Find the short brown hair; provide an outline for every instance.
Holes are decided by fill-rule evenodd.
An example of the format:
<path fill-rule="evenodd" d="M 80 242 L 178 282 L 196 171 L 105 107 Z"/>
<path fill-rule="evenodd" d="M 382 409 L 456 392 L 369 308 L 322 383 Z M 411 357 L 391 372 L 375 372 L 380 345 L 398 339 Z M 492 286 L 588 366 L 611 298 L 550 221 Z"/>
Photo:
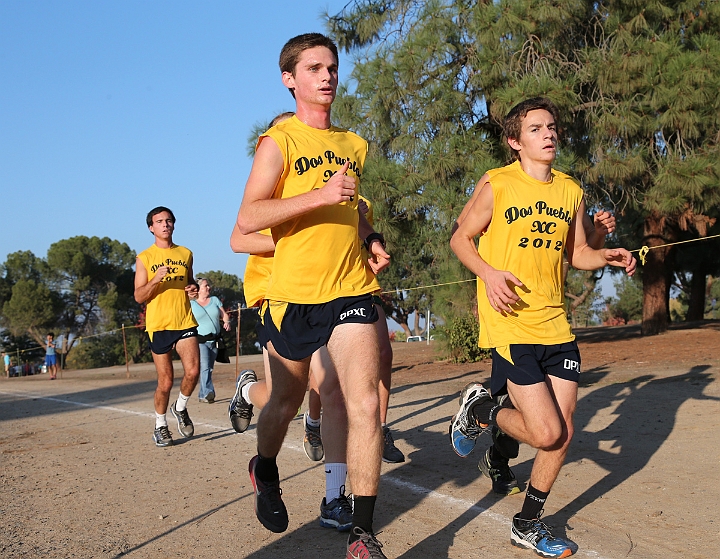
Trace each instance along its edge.
<path fill-rule="evenodd" d="M 281 72 L 288 72 L 295 76 L 295 69 L 301 54 L 308 49 L 320 46 L 328 48 L 334 56 L 337 63 L 339 60 L 338 49 L 334 42 L 328 37 L 319 33 L 307 33 L 292 38 L 284 45 L 280 53 L 279 64 Z M 290 93 L 294 96 L 294 91 L 289 88 Z"/>
<path fill-rule="evenodd" d="M 269 129 L 270 128 L 278 124 L 283 121 L 293 117 L 295 113 L 291 111 L 287 111 L 289 112 L 284 112 L 279 114 L 275 117 L 272 120 L 269 125 Z"/>
<path fill-rule="evenodd" d="M 559 125 L 559 111 L 556 105 L 550 99 L 542 97 L 536 97 L 525 100 L 514 106 L 508 113 L 503 122 L 503 133 L 506 140 L 510 139 L 519 140 L 522 127 L 522 121 L 530 111 L 542 109 L 550 113 L 554 118 L 556 125 Z M 513 161 L 519 159 L 519 152 L 508 146 L 512 154 Z"/>
<path fill-rule="evenodd" d="M 147 214 L 146 218 L 146 222 L 148 227 L 152 226 L 154 216 L 160 214 L 158 213 L 166 212 L 169 214 L 172 222 L 175 223 L 175 217 L 173 213 L 169 208 L 163 206 L 159 206 L 154 208 Z"/>

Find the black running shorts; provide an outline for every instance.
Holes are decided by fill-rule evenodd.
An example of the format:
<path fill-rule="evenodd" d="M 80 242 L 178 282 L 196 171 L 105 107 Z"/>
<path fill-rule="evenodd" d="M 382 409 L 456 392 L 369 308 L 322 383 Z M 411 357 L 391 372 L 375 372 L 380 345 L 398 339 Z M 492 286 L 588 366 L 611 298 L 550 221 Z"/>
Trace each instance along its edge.
<path fill-rule="evenodd" d="M 339 298 L 329 302 L 320 304 L 300 304 L 272 301 L 264 301 L 261 314 L 265 335 L 279 355 L 287 359 L 298 361 L 309 357 L 318 349 L 327 344 L 335 327 L 342 324 L 353 323 L 373 324 L 378 320 L 378 313 L 373 303 L 372 294 Z"/>
<path fill-rule="evenodd" d="M 508 361 L 493 348 L 492 353 L 491 394 L 495 396 L 508 392 L 506 386 L 508 380 L 519 385 L 530 385 L 544 382 L 546 374 L 578 383 L 580 370 L 580 355 L 576 341 L 564 343 L 552 345 L 530 344 L 515 344 L 509 346 L 512 362 Z"/>
<path fill-rule="evenodd" d="M 169 353 L 180 339 L 194 337 L 198 337 L 197 327 L 193 327 L 185 330 L 176 330 L 158 331 L 148 335 L 150 347 L 151 351 L 155 354 L 160 355 Z"/>

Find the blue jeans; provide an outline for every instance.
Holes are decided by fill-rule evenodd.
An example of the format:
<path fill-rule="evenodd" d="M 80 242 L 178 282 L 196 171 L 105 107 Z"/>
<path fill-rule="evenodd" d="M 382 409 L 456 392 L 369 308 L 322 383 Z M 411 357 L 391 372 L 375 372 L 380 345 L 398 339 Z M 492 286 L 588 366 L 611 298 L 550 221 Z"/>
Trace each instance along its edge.
<path fill-rule="evenodd" d="M 199 343 L 200 361 L 199 399 L 205 398 L 211 392 L 215 392 L 212 380 L 212 374 L 214 365 L 217 355 L 217 350 L 215 341 L 208 341 L 203 343 Z"/>

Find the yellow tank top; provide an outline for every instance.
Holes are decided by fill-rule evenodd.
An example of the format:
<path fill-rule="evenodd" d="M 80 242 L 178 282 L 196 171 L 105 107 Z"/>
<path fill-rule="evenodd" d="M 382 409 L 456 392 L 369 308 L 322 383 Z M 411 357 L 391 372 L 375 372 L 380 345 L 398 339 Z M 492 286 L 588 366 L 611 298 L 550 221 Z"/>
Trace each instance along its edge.
<path fill-rule="evenodd" d="M 266 295 L 268 300 L 307 304 L 324 303 L 341 297 L 354 296 L 370 293 L 380 289 L 375 277 L 362 258 L 358 227 L 357 197 L 352 201 L 317 209 L 272 228 L 272 234 L 276 246 L 272 273 Z M 335 127 L 323 131 L 303 124 L 297 117 L 292 117 L 272 128 L 263 135 L 273 139 L 282 153 L 284 164 L 283 173 L 273 194 L 274 198 L 288 198 L 322 187 L 337 170 L 349 159 L 350 167 L 347 174 L 360 179 L 367 151 L 367 143 L 354 133 Z"/>
<path fill-rule="evenodd" d="M 250 307 L 260 306 L 265 297 L 273 267 L 273 262 L 274 252 L 262 254 L 254 254 L 249 256 L 246 266 L 243 287 L 247 306 Z M 369 210 L 365 216 L 369 224 L 373 226 L 373 214 L 372 203 L 367 199 L 360 195 L 360 199 L 364 200 L 368 206 Z M 269 228 L 258 233 L 270 236 L 271 232 Z M 367 259 L 367 251 L 362 247 L 363 260 Z"/>
<path fill-rule="evenodd" d="M 489 171 L 489 180 L 492 187 L 494 207 L 490 226 L 480 238 L 478 252 L 487 263 L 496 269 L 510 271 L 524 284 L 526 288 L 514 288 L 522 301 L 514 306 L 514 312 L 505 316 L 492 309 L 488 300 L 484 283 L 478 278 L 478 307 L 480 319 L 479 345 L 485 349 L 512 344 L 536 344 L 551 345 L 574 340 L 565 312 L 562 266 L 566 241 L 571 223 L 576 214 L 583 195 L 580 185 L 568 175 L 554 170 L 550 182 L 539 181 L 527 175 L 517 161 L 511 165 Z"/>
<path fill-rule="evenodd" d="M 160 248 L 154 244 L 137 256 L 148 271 L 148 280 L 152 280 L 158 269 L 163 266 L 170 266 L 171 270 L 157 287 L 154 296 L 147 302 L 146 313 L 146 330 L 151 336 L 153 332 L 169 330 L 182 330 L 198 326 L 193 316 L 188 296 L 184 289 L 188 284 L 188 270 L 192 265 L 192 252 L 187 248 L 176 245 L 166 249 Z"/>
<path fill-rule="evenodd" d="M 243 284 L 243 288 L 247 306 L 252 307 L 259 306 L 265 298 L 273 266 L 273 259 L 274 252 L 262 254 L 254 254 L 249 256 L 246 266 Z M 258 233 L 269 236 L 272 235 L 269 228 Z"/>

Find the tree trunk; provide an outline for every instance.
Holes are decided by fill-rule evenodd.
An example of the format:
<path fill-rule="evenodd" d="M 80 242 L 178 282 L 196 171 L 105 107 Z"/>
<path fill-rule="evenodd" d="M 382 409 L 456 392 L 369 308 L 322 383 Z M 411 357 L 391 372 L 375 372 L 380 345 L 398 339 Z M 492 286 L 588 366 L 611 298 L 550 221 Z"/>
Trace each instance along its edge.
<path fill-rule="evenodd" d="M 420 319 L 424 317 L 424 313 L 420 313 L 420 312 L 416 310 L 415 313 L 415 318 L 413 331 L 415 336 L 420 336 L 424 335 L 425 331 L 425 328 L 421 329 L 420 329 L 419 325 L 420 323 Z"/>
<path fill-rule="evenodd" d="M 405 333 L 407 337 L 409 337 L 413 335 L 413 334 L 408 325 L 407 322 L 398 322 L 398 323 L 401 327 Z"/>
<path fill-rule="evenodd" d="M 706 274 L 698 270 L 693 272 L 690 284 L 690 294 L 688 311 L 686 317 L 686 321 L 696 321 L 704 319 L 705 300 L 707 284 L 706 279 Z"/>
<path fill-rule="evenodd" d="M 669 246 L 658 249 L 651 250 L 647 253 L 645 265 L 643 267 L 643 298 L 642 335 L 654 335 L 667 331 L 669 323 L 669 289 L 670 285 L 666 263 Z M 663 236 L 664 225 L 662 216 L 654 212 L 645 219 L 643 244 L 649 247 L 665 244 L 669 241 Z"/>

